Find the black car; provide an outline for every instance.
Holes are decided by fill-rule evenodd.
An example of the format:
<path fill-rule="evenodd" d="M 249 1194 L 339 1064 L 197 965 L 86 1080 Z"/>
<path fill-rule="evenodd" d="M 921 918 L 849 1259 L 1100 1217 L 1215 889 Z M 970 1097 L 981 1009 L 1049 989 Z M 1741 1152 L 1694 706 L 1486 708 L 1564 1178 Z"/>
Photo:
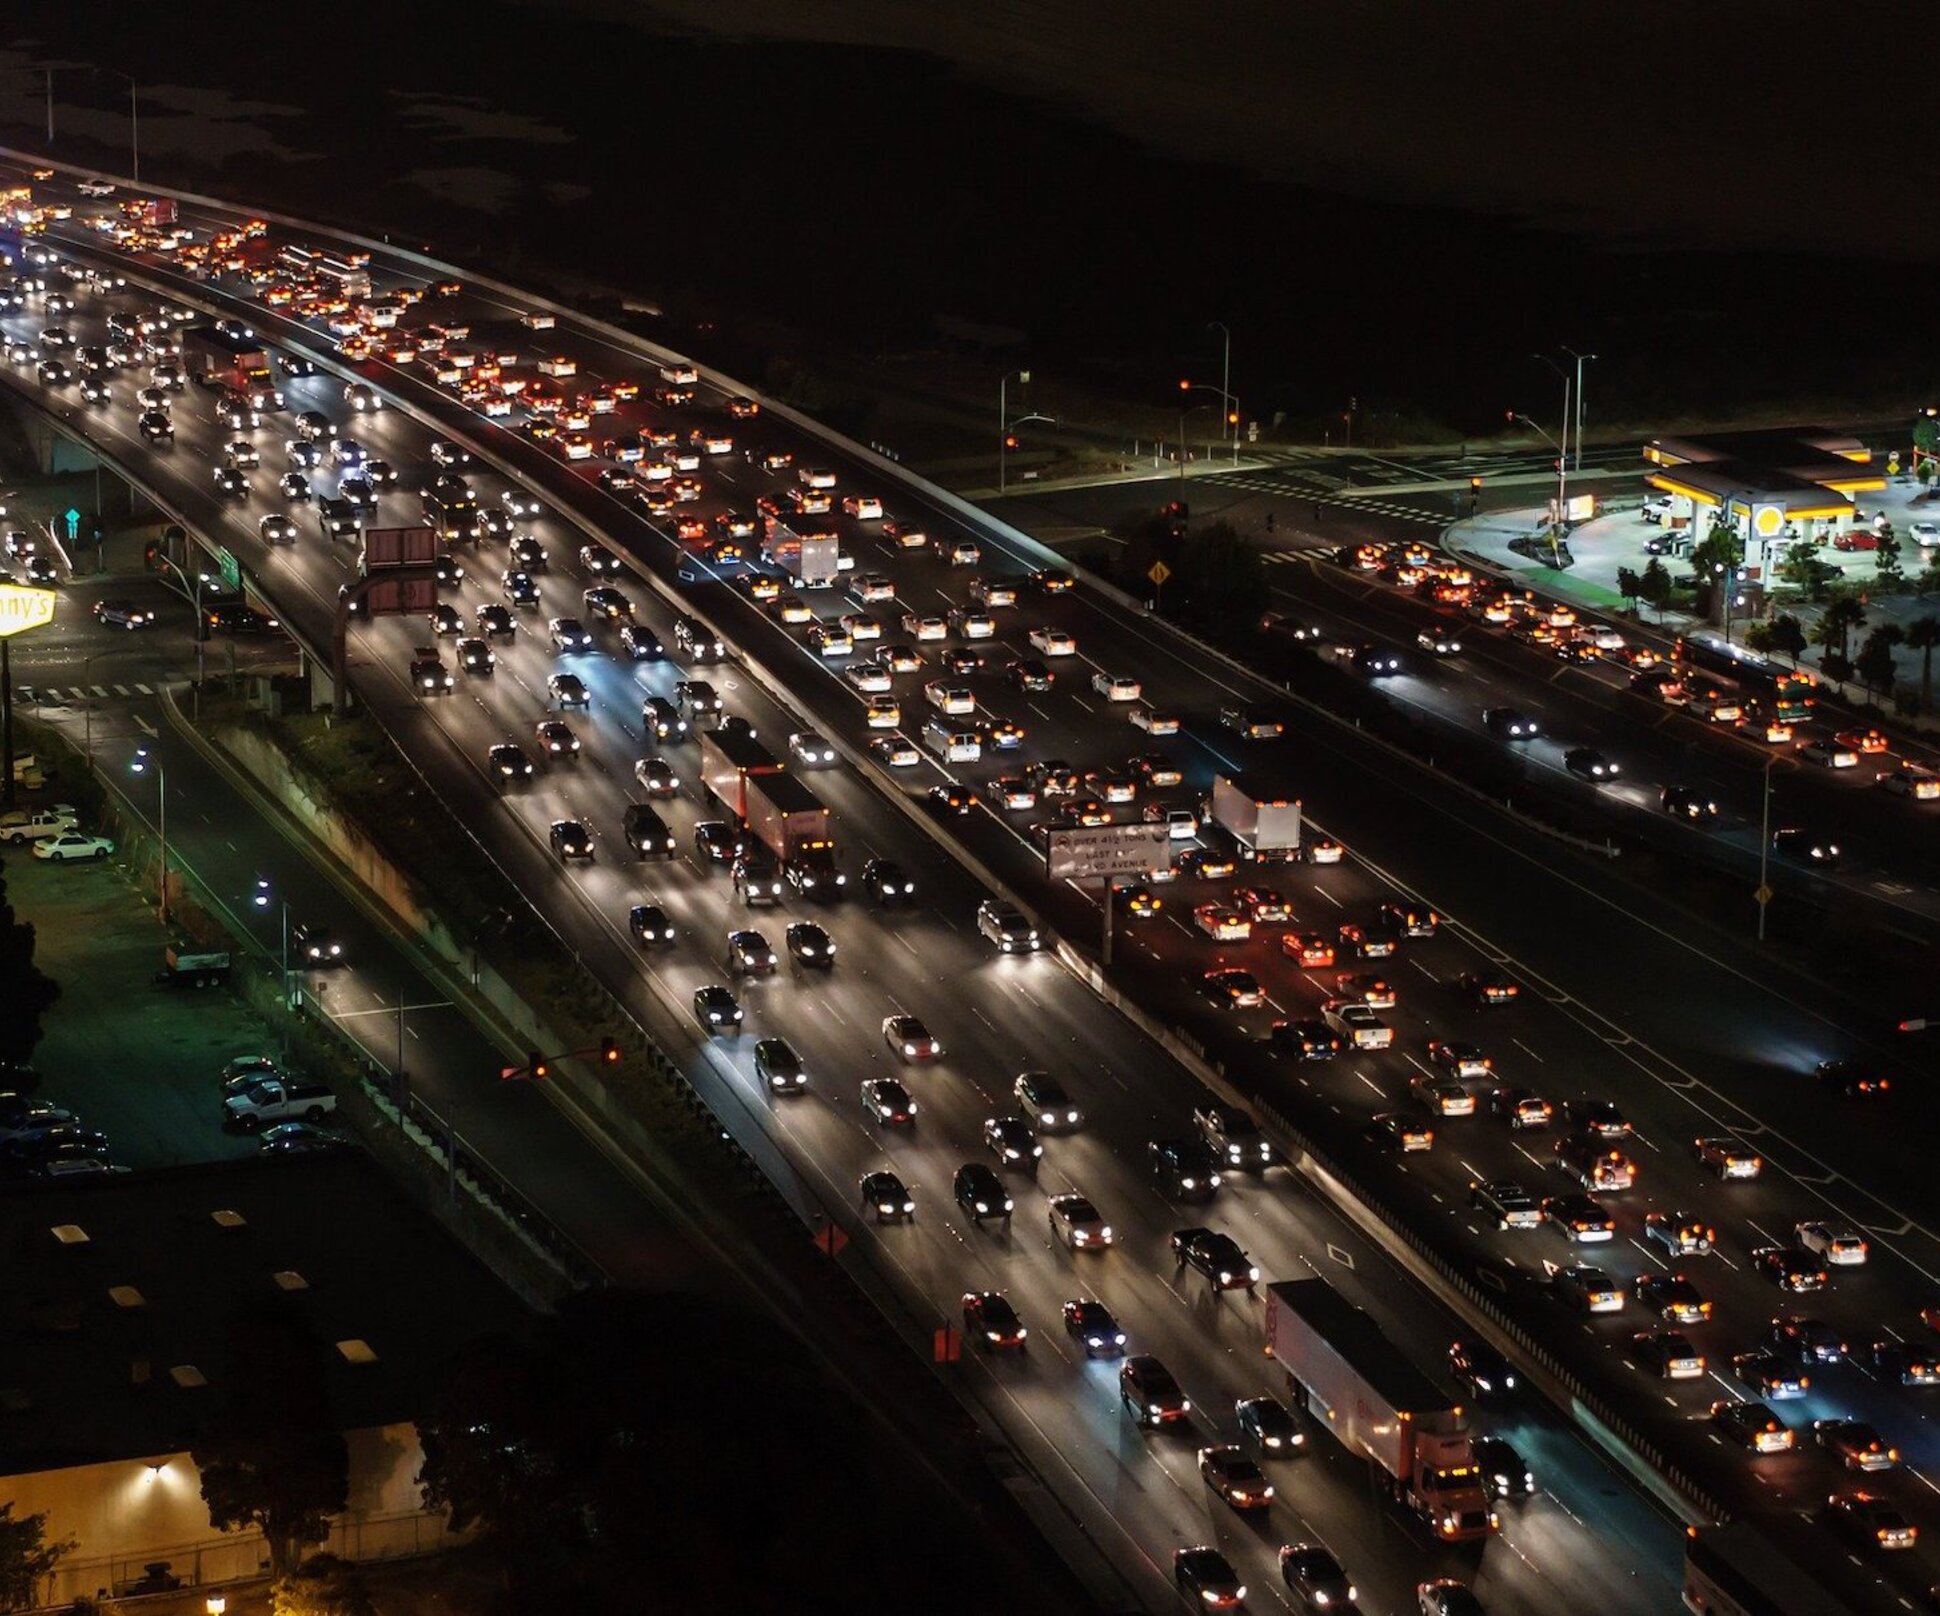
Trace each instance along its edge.
<path fill-rule="evenodd" d="M 517 621 L 506 606 L 495 603 L 479 605 L 475 613 L 475 622 L 480 635 L 490 639 L 512 639 L 517 633 Z"/>
<path fill-rule="evenodd" d="M 1323 1022 L 1316 1020 L 1276 1021 L 1271 1029 L 1271 1044 L 1274 1049 L 1299 1060 L 1312 1061 L 1332 1059 L 1340 1053 L 1343 1040 Z"/>
<path fill-rule="evenodd" d="M 297 1155 L 330 1153 L 348 1148 L 348 1142 L 312 1124 L 298 1121 L 281 1123 L 264 1130 L 259 1136 L 259 1153 L 265 1155 Z"/>
<path fill-rule="evenodd" d="M 677 843 L 674 833 L 655 809 L 645 803 L 629 803 L 623 813 L 623 834 L 630 849 L 641 859 L 653 858 L 671 860 L 677 856 Z"/>
<path fill-rule="evenodd" d="M 1035 659 L 1020 659 L 1007 664 L 1006 677 L 1011 684 L 1028 693 L 1042 693 L 1052 691 L 1056 676 L 1042 661 Z"/>
<path fill-rule="evenodd" d="M 508 600 L 516 606 L 534 608 L 539 604 L 540 596 L 537 583 L 527 572 L 519 570 L 508 570 L 501 575 L 501 589 Z"/>
<path fill-rule="evenodd" d="M 1683 785 L 1669 785 L 1663 788 L 1660 799 L 1661 805 L 1666 812 L 1685 821 L 1702 826 L 1714 824 L 1720 817 L 1718 804 L 1696 788 Z"/>
<path fill-rule="evenodd" d="M 1311 1609 L 1337 1609 L 1355 1606 L 1358 1590 L 1330 1551 L 1320 1545 L 1303 1543 L 1281 1547 L 1278 1555 L 1284 1583 Z"/>
<path fill-rule="evenodd" d="M 694 1012 L 702 1027 L 710 1033 L 731 1032 L 741 1025 L 744 1016 L 738 1002 L 728 988 L 719 984 L 709 984 L 697 990 L 693 997 Z"/>
<path fill-rule="evenodd" d="M 1451 1344 L 1448 1354 L 1450 1376 L 1478 1402 L 1508 1395 L 1516 1389 L 1519 1380 L 1512 1367 L 1500 1352 L 1485 1343 L 1472 1339 L 1461 1339 Z"/>
<path fill-rule="evenodd" d="M 664 656 L 664 646 L 652 630 L 637 622 L 628 622 L 623 626 L 619 638 L 621 649 L 634 661 L 658 659 Z"/>
<path fill-rule="evenodd" d="M 1876 1069 L 1862 1063 L 1841 1059 L 1819 1061 L 1814 1070 L 1819 1083 L 1849 1098 L 1864 1099 L 1878 1099 L 1890 1092 L 1890 1079 Z"/>
<path fill-rule="evenodd" d="M 877 903 L 914 903 L 914 882 L 900 865 L 891 860 L 872 857 L 864 863 L 861 873 L 861 883 L 864 891 Z"/>
<path fill-rule="evenodd" d="M 696 852 L 706 863 L 728 865 L 733 862 L 740 848 L 740 839 L 732 826 L 725 821 L 705 820 L 695 823 L 693 834 Z"/>
<path fill-rule="evenodd" d="M 726 966 L 733 974 L 741 976 L 770 974 L 776 969 L 776 958 L 771 945 L 760 932 L 749 929 L 737 929 L 729 933 L 726 950 Z"/>
<path fill-rule="evenodd" d="M 1188 1200 L 1211 1199 L 1221 1184 L 1220 1165 L 1214 1153 L 1201 1140 L 1162 1140 L 1148 1143 L 1148 1157 L 1155 1182 L 1163 1193 L 1177 1199 Z"/>
<path fill-rule="evenodd" d="M 675 940 L 674 927 L 665 910 L 657 904 L 641 904 L 630 907 L 628 915 L 628 925 L 631 935 L 644 946 L 670 947 Z"/>
<path fill-rule="evenodd" d="M 1518 709 L 1510 707 L 1495 707 L 1484 710 L 1482 717 L 1484 726 L 1489 732 L 1509 740 L 1522 741 L 1534 739 L 1540 734 L 1540 727 L 1537 720 Z"/>
<path fill-rule="evenodd" d="M 983 1162 L 965 1163 L 957 1169 L 953 1182 L 953 1192 L 958 1205 L 979 1225 L 988 1219 L 997 1218 L 1008 1223 L 1013 1210 L 1013 1200 L 992 1168 Z"/>
<path fill-rule="evenodd" d="M 687 721 L 670 702 L 663 697 L 651 695 L 644 699 L 642 707 L 642 723 L 646 731 L 662 744 L 685 740 L 689 733 Z"/>
<path fill-rule="evenodd" d="M 1289 1457 L 1304 1449 L 1304 1437 L 1287 1406 L 1269 1395 L 1239 1400 L 1235 1408 L 1237 1423 L 1241 1432 L 1264 1457 Z"/>
<path fill-rule="evenodd" d="M 913 1220 L 915 1209 L 914 1197 L 904 1182 L 895 1172 L 884 1169 L 863 1175 L 858 1186 L 862 1206 L 872 1213 L 878 1223 Z"/>
<path fill-rule="evenodd" d="M 1840 846 L 1829 838 L 1799 827 L 1784 827 L 1771 834 L 1771 848 L 1775 854 L 1809 868 L 1831 871 L 1841 868 L 1842 856 Z"/>
<path fill-rule="evenodd" d="M 791 957 L 801 966 L 820 969 L 833 967 L 836 949 L 834 941 L 820 925 L 809 921 L 790 923 L 785 932 L 785 944 Z"/>
<path fill-rule="evenodd" d="M 320 968 L 344 964 L 344 952 L 341 943 L 334 938 L 326 927 L 308 922 L 300 922 L 291 927 L 292 952 L 309 966 Z"/>
<path fill-rule="evenodd" d="M 1485 1486 L 1495 1498 L 1518 1498 L 1531 1496 L 1535 1490 L 1533 1475 L 1515 1448 L 1507 1441 L 1497 1438 L 1476 1438 L 1473 1444 L 1475 1462 L 1482 1472 Z"/>
<path fill-rule="evenodd" d="M 549 828 L 549 842 L 552 849 L 563 861 L 593 861 L 595 855 L 589 831 L 582 822 L 572 819 L 562 819 L 552 823 Z"/>
<path fill-rule="evenodd" d="M 1224 1609 L 1236 1607 L 1244 1602 L 1246 1587 L 1233 1566 L 1218 1549 L 1202 1545 L 1175 1550 L 1174 1571 L 1176 1584 L 1196 1608 Z"/>
<path fill-rule="evenodd" d="M 1582 778 L 1601 783 L 1618 778 L 1621 772 L 1618 765 L 1598 751 L 1587 747 L 1574 747 L 1564 753 L 1564 764 L 1568 770 Z"/>
<path fill-rule="evenodd" d="M 509 742 L 497 744 L 488 750 L 486 758 L 488 773 L 501 781 L 529 780 L 534 774 L 533 762 L 520 746 Z"/>
<path fill-rule="evenodd" d="M 785 1040 L 778 1038 L 764 1038 L 757 1041 L 754 1054 L 754 1073 L 769 1092 L 775 1094 L 793 1094 L 806 1092 L 808 1080 L 806 1068 L 798 1053 Z"/>
<path fill-rule="evenodd" d="M 1083 1343 L 1087 1358 L 1122 1354 L 1126 1344 L 1126 1335 L 1109 1309 L 1102 1303 L 1092 1299 L 1075 1299 L 1063 1303 L 1062 1315 L 1067 1334 Z"/>

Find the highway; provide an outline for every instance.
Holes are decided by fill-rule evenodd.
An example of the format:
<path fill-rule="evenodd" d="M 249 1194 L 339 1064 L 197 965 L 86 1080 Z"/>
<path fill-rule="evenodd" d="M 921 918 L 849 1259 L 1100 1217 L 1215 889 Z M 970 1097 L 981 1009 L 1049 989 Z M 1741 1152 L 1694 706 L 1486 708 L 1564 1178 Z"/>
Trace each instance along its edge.
<path fill-rule="evenodd" d="M 1549 1090 L 1556 1099 L 1587 1093 L 1616 1096 L 1657 1151 L 1646 1158 L 1643 1188 L 1655 1196 L 1660 1172 L 1665 1194 L 1696 1203 L 1700 1188 L 1678 1164 L 1692 1128 L 1691 1095 L 1721 1109 L 1735 1102 L 1731 1090 L 1769 1089 L 1769 1067 L 1704 1073 L 1717 1096 L 1690 1089 L 1678 1065 L 1647 1052 L 1673 1049 L 1680 1060 L 1717 1059 L 1722 1051 L 1693 1044 L 1689 1013 L 1693 976 L 1713 972 L 1746 1006 L 1717 1014 L 1714 1035 L 1740 1063 L 1748 1047 L 1799 1055 L 1835 1046 L 1835 1035 L 1794 996 L 1728 977 L 1721 962 L 1700 961 L 1649 930 L 1649 917 L 1618 911 L 1561 857 L 1502 845 L 1502 828 L 1461 804 L 1425 800 L 1420 779 L 1403 766 L 1347 746 L 1331 727 L 1296 712 L 1289 738 L 1242 760 L 1265 774 L 1305 774 L 1298 788 L 1321 823 L 1345 836 L 1358 856 L 1351 864 L 1283 881 L 1304 920 L 1328 914 L 1330 898 L 1342 913 L 1366 917 L 1377 899 L 1392 892 L 1369 873 L 1388 868 L 1487 938 L 1488 957 L 1510 957 L 1533 990 L 1517 1010 L 1514 1037 L 1532 1064 L 1515 1078 Z M 996 961 L 963 931 L 977 894 L 922 834 L 880 808 L 868 790 L 842 770 L 818 776 L 815 783 L 837 813 L 852 864 L 869 851 L 897 857 L 946 902 L 897 920 L 891 933 L 853 905 L 830 912 L 829 923 L 845 956 L 825 989 L 829 1016 L 788 1014 L 781 1030 L 801 1047 L 813 1070 L 840 1070 L 848 1080 L 815 1098 L 830 1104 L 828 1136 L 797 1142 L 796 1160 L 808 1163 L 832 1200 L 839 1200 L 867 1153 L 843 1160 L 840 1140 L 864 1132 L 851 1150 L 873 1149 L 850 1094 L 859 1061 L 854 1033 L 860 1030 L 866 1047 L 882 1014 L 906 1008 L 924 1015 L 950 1049 L 943 1072 L 957 1084 L 930 1096 L 927 1072 L 915 1079 L 919 1101 L 928 1096 L 923 1135 L 936 1134 L 939 1111 L 955 1143 L 907 1172 L 925 1208 L 947 1204 L 947 1173 L 954 1160 L 974 1157 L 983 1107 L 997 1105 L 1006 1076 L 1024 1064 L 1040 1064 L 1068 1073 L 1082 1096 L 1088 1086 L 1068 1051 L 1078 1046 L 1090 1055 L 1100 1047 L 1099 1011 L 1082 988 L 1044 962 Z M 429 713 L 405 693 L 400 675 L 414 632 L 404 625 L 380 624 L 362 642 L 384 650 L 367 663 L 364 690 L 418 756 L 442 755 L 439 778 L 462 813 L 470 809 L 495 852 L 536 894 L 573 892 L 607 933 L 595 962 L 604 975 L 664 981 L 674 1004 L 712 972 L 726 901 L 716 894 L 726 883 L 691 868 L 684 852 L 680 869 L 653 885 L 697 947 L 641 974 L 641 962 L 618 926 L 632 884 L 611 868 L 610 850 L 631 757 L 637 754 L 637 695 L 643 680 L 671 695 L 672 671 L 656 663 L 626 668 L 604 661 L 584 669 L 593 687 L 594 721 L 582 728 L 589 752 L 572 771 L 549 772 L 519 805 L 522 836 L 499 836 L 505 816 L 482 816 L 490 791 L 475 765 L 485 746 L 509 733 L 525 735 L 541 709 L 544 674 L 553 665 L 529 633 L 502 659 L 499 674 L 483 692 L 473 683 Z M 1141 928 L 1139 943 L 1121 951 L 1123 979 L 1147 1002 L 1213 1040 L 1233 1042 L 1234 1072 L 1300 1116 L 1317 1134 L 1336 1126 L 1343 1142 L 1357 1132 L 1374 1108 L 1398 1099 L 1409 1054 L 1419 1054 L 1409 991 L 1399 1052 L 1366 1062 L 1337 1061 L 1306 1086 L 1263 1054 L 1257 1017 L 1244 1044 L 1191 993 L 1188 985 L 1216 951 L 1176 923 L 1192 906 L 1191 882 L 1165 887 L 1166 916 Z M 1185 802 L 1236 744 L 1210 722 L 1225 676 L 1183 657 L 1087 588 L 1049 601 L 1032 596 L 983 648 L 995 668 L 1024 650 L 1013 624 L 1048 622 L 1075 634 L 1082 661 L 1108 673 L 1135 672 L 1145 680 L 1147 697 L 1187 715 L 1187 734 L 1172 748 L 1188 769 L 1188 785 L 1177 797 Z M 1123 1269 L 1133 1245 L 1149 1251 L 1152 1269 L 1164 1275 L 1163 1235 L 1173 1213 L 1154 1204 L 1141 1226 L 1123 1208 L 1154 1200 L 1134 1165 L 1153 1130 L 1179 1131 L 1190 1092 L 1181 1073 L 1135 1043 L 1103 1064 L 1137 1086 L 1113 1107 L 1111 1127 L 1123 1131 L 1106 1160 L 1091 1161 L 1062 1140 L 1048 1146 L 1046 1176 L 1062 1165 L 1094 1197 L 1123 1230 L 1138 1229 L 1108 1261 Z M 181 410 L 173 459 L 191 469 L 178 494 L 186 509 L 264 570 L 265 586 L 278 600 L 307 597 L 312 613 L 328 607 L 343 571 L 331 569 L 318 539 L 262 558 L 235 517 L 199 479 L 216 452 L 213 422 L 192 422 L 193 394 Z M 1130 750 L 1155 750 L 1127 725 L 1113 742 L 1102 706 L 1080 679 L 1066 678 L 1053 695 L 1025 700 L 1003 687 L 993 672 L 966 676 L 993 712 L 1021 718 L 1030 728 L 1025 757 L 1063 756 L 1081 767 L 1112 767 Z M 741 647 L 783 673 L 796 701 L 852 744 L 864 739 L 857 695 L 789 635 L 727 591 L 709 590 L 708 607 Z M 1465 1193 L 1469 1167 L 1487 1177 L 1519 1170 L 1539 1188 L 1535 1167 L 1510 1154 L 1513 1142 L 1476 1122 L 1473 1150 L 1439 1149 L 1428 1161 L 1394 1173 L 1391 1197 L 1468 1250 L 1494 1249 L 1448 1215 Z M 962 600 L 961 585 L 937 552 L 946 534 L 931 521 L 932 545 L 911 555 L 872 538 L 855 540 L 861 570 L 882 570 L 894 576 L 899 601 L 931 611 Z M 1269 1275 L 1298 1272 L 1295 1251 L 1264 1213 L 1290 1214 L 1285 1196 L 1258 1196 L 1250 1190 L 1219 1209 L 1219 1223 L 1236 1233 Z M 1433 977 L 1422 1027 L 1446 1032 L 1454 1012 L 1442 981 L 1480 961 L 1465 942 L 1446 936 L 1419 947 L 1419 960 L 1404 957 L 1403 986 L 1412 988 L 1415 964 Z M 1916 1265 L 1927 1258 L 1916 1248 L 1903 1269 L 1881 1239 L 1863 1288 L 1875 1301 L 1871 1317 L 1909 1318 L 1926 1283 Z M 585 878 L 567 877 L 541 849 L 543 823 L 563 808 L 583 813 L 602 836 L 602 858 Z M 971 846 L 1014 881 L 1027 882 L 1030 856 L 1017 829 L 982 815 L 961 825 Z M 1760 1145 L 1782 1164 L 1787 1137 L 1822 1129 L 1835 1098 L 1812 1091 L 1768 1121 Z M 1759 1197 L 1757 1223 L 1770 1230 L 1817 1208 L 1809 1188 L 1774 1171 L 1748 1194 Z M 1667 1441 L 1696 1453 L 1686 1466 L 1708 1478 L 1714 1470 L 1748 1497 L 1744 1463 L 1712 1452 L 1709 1436 L 1689 1419 L 1677 1419 Z M 1596 971 L 1627 943 L 1637 943 L 1619 1018 L 1586 1031 L 1575 1019 L 1584 1004 L 1611 997 L 1608 979 Z M 1316 999 L 1318 991 L 1261 942 L 1245 956 L 1284 1008 Z M 1769 1295 L 1720 1281 L 1718 1330 L 1757 1333 L 1770 1311 Z M 413 461 L 406 422 L 388 414 L 357 426 L 358 435 L 407 471 L 400 486 L 409 486 Z M 1195 1365 L 1216 1365 L 1225 1354 L 1207 1351 L 1204 1329 L 1196 1329 L 1183 1344 L 1158 1348 L 1203 1403 L 1217 1401 L 1195 1385 Z M 751 683 L 737 679 L 728 701 L 768 736 L 793 722 L 767 705 Z M 552 545 L 556 570 L 541 578 L 546 611 L 567 609 L 584 581 L 566 575 L 564 535 Z M 665 566 L 667 556 L 633 515 L 613 505 L 603 523 L 649 561 Z M 1081 900 L 1070 894 L 1044 895 L 1045 911 L 1075 937 L 1087 935 Z M 1608 1360 L 1609 1376 L 1631 1374 L 1596 1334 L 1567 1344 L 1579 1364 Z M 987 1247 L 967 1230 L 947 1241 L 956 1263 L 941 1306 L 970 1279 L 959 1268 L 966 1250 L 982 1258 Z M 1014 1247 L 1002 1271 L 1031 1321 L 1042 1317 Z M 770 982 L 746 994 L 757 1026 L 797 988 Z M 555 490 L 569 474 L 551 457 L 520 462 L 533 483 Z M 1592 923 L 1597 949 L 1558 950 L 1557 935 Z M 1402 1339 L 1431 1345 L 1449 1334 L 1447 1325 L 1398 1331 Z M 291 382 L 292 408 L 309 404 L 300 389 L 314 389 L 318 408 L 330 382 Z M 1871 1172 L 1882 1196 L 1897 1197 L 1912 1181 Z M 969 996 L 936 993 L 939 983 L 988 982 Z M 157 460 L 124 437 L 117 447 L 139 465 Z M 1520 1608 L 1513 1590 L 1491 1591 L 1493 1608 Z M 1141 1317 L 1132 1325 L 1141 1343 L 1164 1324 Z M 109 414 L 101 431 L 126 433 L 126 411 Z M 791 1135 L 812 1125 L 792 1115 L 774 1124 Z M 1541 1069 L 1578 1074 L 1577 1082 L 1542 1082 Z M 898 679 L 911 706 L 922 674 Z M 1879 1228 L 1890 1215 L 1868 1206 L 1857 1213 Z M 467 607 L 482 598 L 470 576 L 460 592 Z M 1022 1201 L 1020 1231 L 1041 1224 Z M 786 1110 L 818 1119 L 822 1108 L 793 1104 Z M 747 505 L 756 485 L 751 482 L 729 497 Z M 1801 1152 L 1791 1158 L 1817 1178 L 1816 1164 Z M 1558 1252 L 1556 1237 L 1545 1230 L 1532 1238 Z M 1526 1312 L 1537 1320 L 1548 1303 L 1531 1298 Z M 1649 1395 L 1632 1386 L 1624 1394 L 1643 1407 Z M 1020 1023 L 1018 999 L 1028 1004 L 1029 1037 Z M 36 329 L 35 321 L 15 316 L 9 329 Z M 1761 1027 L 1762 1045 L 1742 1037 L 1749 1026 Z M 1890 1412 L 1904 1401 L 1897 1392 L 1881 1401 Z M 1641 1072 L 1611 1046 L 1642 1058 Z M 1352 1544 L 1328 1537 L 1352 1562 Z M 1926 1238 L 1901 1217 L 1915 1246 Z M 919 1213 L 916 1228 L 927 1232 L 933 1218 Z M 1728 1235 L 1724 1254 L 1743 1259 Z M 564 350 L 572 333 L 561 329 L 556 344 Z M 1822 1138 L 1821 1147 L 1829 1156 L 1838 1142 Z M 259 471 L 255 481 L 265 488 L 273 476 Z M 1505 1049 L 1497 1061 L 1506 1071 L 1512 1060 Z M 1159 1532 L 1146 1546 L 1169 1541 Z M 854 468 L 839 466 L 846 483 Z"/>

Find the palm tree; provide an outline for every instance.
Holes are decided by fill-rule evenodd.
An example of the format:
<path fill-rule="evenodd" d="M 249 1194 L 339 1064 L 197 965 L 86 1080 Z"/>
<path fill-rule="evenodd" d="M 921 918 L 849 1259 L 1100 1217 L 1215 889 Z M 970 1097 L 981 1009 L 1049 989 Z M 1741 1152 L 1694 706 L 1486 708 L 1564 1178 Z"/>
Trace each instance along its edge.
<path fill-rule="evenodd" d="M 1932 661 L 1935 648 L 1940 645 L 1940 618 L 1927 614 L 1913 619 L 1906 625 L 1902 644 L 1922 653 L 1921 678 L 1921 712 L 1930 712 L 1932 708 Z"/>
<path fill-rule="evenodd" d="M 1865 611 L 1857 600 L 1849 596 L 1840 596 L 1827 604 L 1813 630 L 1813 641 L 1829 651 L 1843 658 L 1847 656 L 1851 632 L 1865 625 Z"/>

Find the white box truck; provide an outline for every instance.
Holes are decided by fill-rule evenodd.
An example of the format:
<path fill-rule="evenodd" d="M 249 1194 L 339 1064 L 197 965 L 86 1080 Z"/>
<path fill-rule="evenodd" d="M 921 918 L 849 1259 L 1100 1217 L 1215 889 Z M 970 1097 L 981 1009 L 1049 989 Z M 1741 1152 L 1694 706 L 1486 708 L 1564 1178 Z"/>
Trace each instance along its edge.
<path fill-rule="evenodd" d="M 1263 792 L 1251 783 L 1237 777 L 1216 774 L 1206 816 L 1232 836 L 1243 860 L 1262 863 L 1289 862 L 1297 857 L 1301 840 L 1301 805 L 1299 800 Z"/>

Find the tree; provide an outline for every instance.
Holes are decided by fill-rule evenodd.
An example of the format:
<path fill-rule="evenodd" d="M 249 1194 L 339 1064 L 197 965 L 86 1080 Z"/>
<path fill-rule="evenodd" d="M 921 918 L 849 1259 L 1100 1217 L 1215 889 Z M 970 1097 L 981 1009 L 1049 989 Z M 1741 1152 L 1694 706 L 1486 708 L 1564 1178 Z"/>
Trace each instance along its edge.
<path fill-rule="evenodd" d="M 1753 621 L 1745 626 L 1743 634 L 1743 643 L 1749 649 L 1762 655 L 1770 653 L 1774 649 L 1772 623 L 1765 621 Z"/>
<path fill-rule="evenodd" d="M 1721 515 L 1714 514 L 1705 537 L 1694 546 L 1689 558 L 1696 576 L 1702 582 L 1712 579 L 1722 570 L 1736 569 L 1744 565 L 1744 541 L 1734 525 Z"/>
<path fill-rule="evenodd" d="M 1841 596 L 1827 603 L 1812 631 L 1812 642 L 1843 658 L 1847 656 L 1851 634 L 1866 624 L 1865 610 L 1856 598 Z"/>
<path fill-rule="evenodd" d="M 42 1018 L 59 997 L 59 985 L 35 966 L 36 930 L 31 922 L 18 921 L 7 895 L 3 869 L 0 867 L 0 981 L 7 984 L 7 1013 L 0 1017 L 0 1066 L 26 1063 L 43 1035 Z"/>
<path fill-rule="evenodd" d="M 1855 661 L 1855 670 L 1870 691 L 1878 696 L 1889 695 L 1897 681 L 1895 649 L 1903 638 L 1903 632 L 1897 624 L 1887 623 L 1874 628 L 1867 637 Z"/>
<path fill-rule="evenodd" d="M 0 1503 L 0 1609 L 8 1612 L 38 1607 L 42 1602 L 43 1586 L 60 1559 L 76 1547 L 73 1537 L 50 1543 L 46 1537 L 47 1513 L 39 1512 L 15 1518 L 13 1501 Z"/>
<path fill-rule="evenodd" d="M 1882 586 L 1893 587 L 1904 581 L 1901 569 L 1902 545 L 1897 535 L 1890 530 L 1884 530 L 1877 535 L 1875 557 L 1877 575 Z"/>
<path fill-rule="evenodd" d="M 323 1351 L 294 1314 L 273 1302 L 249 1308 L 236 1319 L 232 1332 L 227 1403 L 192 1449 L 212 1527 L 220 1531 L 252 1526 L 263 1532 L 274 1578 L 288 1577 L 296 1568 L 304 1545 L 322 1542 L 328 1537 L 329 1517 L 347 1507 L 349 1450 L 330 1413 Z"/>
<path fill-rule="evenodd" d="M 1673 590 L 1673 581 L 1668 570 L 1659 558 L 1653 557 L 1648 563 L 1639 579 L 1641 599 L 1657 610 L 1660 619 Z"/>
<path fill-rule="evenodd" d="M 272 1585 L 271 1616 L 374 1616 L 375 1609 L 358 1568 L 330 1554 L 313 1555 L 296 1572 Z"/>
<path fill-rule="evenodd" d="M 1642 580 L 1637 570 L 1621 565 L 1617 571 L 1616 581 L 1618 590 L 1623 599 L 1633 604 L 1640 600 L 1643 595 Z"/>
<path fill-rule="evenodd" d="M 1905 627 L 1903 641 L 1906 646 L 1921 653 L 1920 707 L 1922 712 L 1931 712 L 1933 652 L 1940 643 L 1940 619 L 1930 614 L 1924 614 L 1911 620 Z"/>
<path fill-rule="evenodd" d="M 1773 652 L 1787 656 L 1796 668 L 1807 646 L 1807 638 L 1798 616 L 1783 612 L 1772 619 L 1770 625 L 1770 648 Z"/>

